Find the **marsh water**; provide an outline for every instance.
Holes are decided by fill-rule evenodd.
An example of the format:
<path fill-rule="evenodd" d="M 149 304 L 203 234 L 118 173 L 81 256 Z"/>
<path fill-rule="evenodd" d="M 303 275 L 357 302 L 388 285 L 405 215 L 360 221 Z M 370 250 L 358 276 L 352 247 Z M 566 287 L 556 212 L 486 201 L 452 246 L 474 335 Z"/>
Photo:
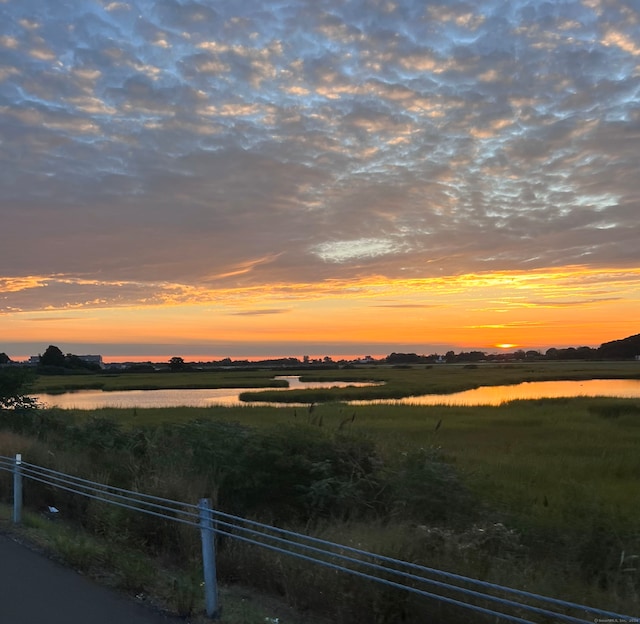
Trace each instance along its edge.
<path fill-rule="evenodd" d="M 83 390 L 60 394 L 39 394 L 35 396 L 39 401 L 49 407 L 57 407 L 67 409 L 97 409 L 106 407 L 127 408 L 195 407 L 254 405 L 267 405 L 265 402 L 248 403 L 239 399 L 239 395 L 244 392 L 265 390 L 274 391 L 284 391 L 292 389 L 306 389 L 351 387 L 364 387 L 378 384 L 369 382 L 345 382 L 339 381 L 317 382 L 301 382 L 298 376 L 275 376 L 274 380 L 284 380 L 288 382 L 289 387 L 267 388 L 263 387 L 247 388 L 193 389 L 126 390 L 120 391 Z M 288 403 L 273 403 L 277 406 L 291 406 L 300 404 Z"/>
<path fill-rule="evenodd" d="M 349 402 L 354 405 L 390 404 L 399 405 L 495 405 L 514 400 L 564 397 L 597 396 L 628 398 L 640 398 L 640 380 L 611 379 L 607 380 L 560 381 L 528 382 L 513 385 L 485 386 L 462 392 L 447 394 L 428 394 L 397 399 L 383 399 Z M 184 389 L 138 390 L 105 392 L 98 390 L 79 391 L 55 395 L 45 394 L 35 395 L 39 401 L 49 407 L 88 409 L 97 409 L 105 407 L 130 408 L 158 408 L 187 406 L 196 407 L 251 405 L 267 405 L 262 402 L 249 403 L 240 401 L 239 394 L 252 390 L 259 391 L 267 388 L 225 388 L 221 389 Z M 360 382 L 301 382 L 298 376 L 280 376 L 275 378 L 289 381 L 289 388 L 269 388 L 269 390 L 281 390 L 307 388 L 333 388 L 353 386 L 362 387 L 376 384 Z M 301 405 L 294 403 L 270 403 L 281 407 Z"/>
<path fill-rule="evenodd" d="M 553 381 L 531 382 L 525 382 L 512 385 L 490 386 L 484 386 L 461 392 L 450 394 L 432 394 L 408 397 L 400 399 L 377 401 L 351 402 L 354 404 L 378 404 L 429 405 L 457 405 L 464 406 L 487 405 L 496 405 L 515 400 L 524 400 L 567 397 L 572 398 L 583 396 L 588 397 L 602 396 L 624 398 L 640 398 L 640 380 L 613 379 L 613 380 Z"/>

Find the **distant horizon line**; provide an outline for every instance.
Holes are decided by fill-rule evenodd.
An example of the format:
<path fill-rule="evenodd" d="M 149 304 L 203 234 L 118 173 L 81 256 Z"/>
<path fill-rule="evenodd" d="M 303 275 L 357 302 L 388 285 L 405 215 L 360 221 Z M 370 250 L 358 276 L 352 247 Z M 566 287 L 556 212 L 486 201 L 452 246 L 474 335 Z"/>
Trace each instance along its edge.
<path fill-rule="evenodd" d="M 345 360 L 350 361 L 364 359 L 368 357 L 377 360 L 386 358 L 392 353 L 414 353 L 420 356 L 445 355 L 450 351 L 457 353 L 478 351 L 491 355 L 508 354 L 520 351 L 537 351 L 543 354 L 549 349 L 554 348 L 558 349 L 579 348 L 574 346 L 569 346 L 537 348 L 525 348 L 516 345 L 507 349 L 495 346 L 491 349 L 477 347 L 449 348 L 445 350 L 426 351 L 414 350 L 394 350 L 383 353 L 367 352 L 360 352 L 356 354 L 322 352 L 318 353 L 305 353 L 301 355 L 283 354 L 261 355 L 218 355 L 181 353 L 177 351 L 166 354 L 105 354 L 93 352 L 73 353 L 79 356 L 100 355 L 104 364 L 133 363 L 153 363 L 168 362 L 173 357 L 181 357 L 186 363 L 193 362 L 218 362 L 223 360 L 256 362 L 270 360 L 297 359 L 301 361 L 305 358 L 316 361 L 327 357 L 335 361 Z M 41 354 L 9 356 L 12 361 L 18 363 L 28 362 L 30 358 Z M 589 346 L 593 349 L 597 347 Z"/>
<path fill-rule="evenodd" d="M 23 362 L 34 356 L 43 354 L 50 344 L 56 346 L 65 354 L 84 355 L 100 355 L 105 363 L 140 362 L 167 362 L 173 357 L 180 357 L 189 362 L 202 362 L 219 361 L 225 359 L 255 361 L 294 358 L 302 359 L 306 356 L 312 359 L 329 357 L 335 360 L 355 360 L 370 356 L 376 359 L 384 358 L 392 353 L 413 353 L 424 356 L 477 351 L 492 355 L 521 351 L 536 351 L 543 354 L 551 348 L 560 349 L 588 347 L 595 350 L 607 342 L 608 335 L 596 344 L 532 344 L 527 342 L 507 341 L 471 345 L 452 342 L 398 342 L 288 341 L 250 341 L 188 342 L 184 343 L 174 342 L 143 343 L 72 341 L 11 341 L 0 343 L 0 352 L 4 352 L 13 362 Z"/>

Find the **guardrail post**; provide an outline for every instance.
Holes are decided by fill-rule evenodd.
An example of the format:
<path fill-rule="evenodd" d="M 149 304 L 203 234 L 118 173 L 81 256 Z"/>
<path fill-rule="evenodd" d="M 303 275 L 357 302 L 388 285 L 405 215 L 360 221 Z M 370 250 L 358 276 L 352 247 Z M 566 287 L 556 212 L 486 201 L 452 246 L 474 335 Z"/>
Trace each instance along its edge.
<path fill-rule="evenodd" d="M 213 524 L 211 510 L 211 499 L 202 498 L 199 502 L 202 549 L 204 577 L 205 595 L 205 604 L 207 616 L 213 619 L 218 619 L 218 599 L 215 558 L 215 549 Z"/>
<path fill-rule="evenodd" d="M 22 458 L 21 454 L 15 454 L 14 475 L 14 496 L 13 519 L 14 524 L 19 524 L 21 521 L 23 496 L 22 491 L 22 479 L 21 468 Z"/>

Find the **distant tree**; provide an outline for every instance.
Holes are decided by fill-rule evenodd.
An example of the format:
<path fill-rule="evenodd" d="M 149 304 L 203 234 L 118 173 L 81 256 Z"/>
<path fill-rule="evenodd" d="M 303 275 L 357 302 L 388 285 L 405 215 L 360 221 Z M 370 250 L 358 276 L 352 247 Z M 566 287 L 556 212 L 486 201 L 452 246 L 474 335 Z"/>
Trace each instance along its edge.
<path fill-rule="evenodd" d="M 588 360 L 594 359 L 597 355 L 597 350 L 591 348 L 587 346 L 581 346 L 576 349 L 576 354 L 579 359 Z"/>
<path fill-rule="evenodd" d="M 70 353 L 65 356 L 65 361 L 64 366 L 68 368 L 75 369 L 80 369 L 85 368 L 85 364 L 81 358 L 76 355 Z"/>
<path fill-rule="evenodd" d="M 420 361 L 420 357 L 415 353 L 398 353 L 394 352 L 387 356 L 386 361 L 390 364 L 406 364 L 417 363 Z"/>
<path fill-rule="evenodd" d="M 476 362 L 481 361 L 486 359 L 486 355 L 484 352 L 476 351 L 472 351 L 470 352 L 461 352 L 455 357 L 456 361 L 461 362 Z"/>
<path fill-rule="evenodd" d="M 569 347 L 567 348 L 563 348 L 558 351 L 559 359 L 564 360 L 573 360 L 577 359 L 577 350 L 573 347 Z"/>
<path fill-rule="evenodd" d="M 32 378 L 32 372 L 25 368 L 17 368 L 13 367 L 0 370 L 0 410 L 11 409 L 30 409 L 37 406 L 36 399 L 25 395 L 28 384 Z"/>
<path fill-rule="evenodd" d="M 9 357 L 6 353 L 2 352 L 1 354 L 0 352 L 0 365 L 5 365 L 11 363 L 11 359 Z"/>
<path fill-rule="evenodd" d="M 135 364 L 128 365 L 125 369 L 126 372 L 136 373 L 140 373 L 155 372 L 155 367 L 150 363 L 137 363 Z"/>
<path fill-rule="evenodd" d="M 605 359 L 631 359 L 640 354 L 640 333 L 623 339 L 604 343 L 598 348 L 597 353 L 598 357 Z"/>
<path fill-rule="evenodd" d="M 66 359 L 64 354 L 58 347 L 53 345 L 49 345 L 45 351 L 40 357 L 40 366 L 46 366 L 65 367 L 66 363 Z"/>
<path fill-rule="evenodd" d="M 178 356 L 173 356 L 169 361 L 169 368 L 173 371 L 179 371 L 185 369 L 185 363 L 183 358 Z"/>

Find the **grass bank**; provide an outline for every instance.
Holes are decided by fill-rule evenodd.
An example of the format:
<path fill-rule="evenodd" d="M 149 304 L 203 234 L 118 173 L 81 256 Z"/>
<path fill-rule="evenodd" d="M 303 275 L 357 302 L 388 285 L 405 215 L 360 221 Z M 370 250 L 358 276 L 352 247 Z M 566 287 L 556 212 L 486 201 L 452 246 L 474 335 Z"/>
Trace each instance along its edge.
<path fill-rule="evenodd" d="M 274 372 L 266 370 L 258 371 L 229 371 L 128 373 L 105 373 L 57 375 L 38 375 L 34 380 L 29 390 L 34 393 L 59 393 L 83 390 L 121 391 L 130 390 L 239 388 L 272 387 L 287 387 L 287 382 L 282 380 L 274 380 Z"/>

